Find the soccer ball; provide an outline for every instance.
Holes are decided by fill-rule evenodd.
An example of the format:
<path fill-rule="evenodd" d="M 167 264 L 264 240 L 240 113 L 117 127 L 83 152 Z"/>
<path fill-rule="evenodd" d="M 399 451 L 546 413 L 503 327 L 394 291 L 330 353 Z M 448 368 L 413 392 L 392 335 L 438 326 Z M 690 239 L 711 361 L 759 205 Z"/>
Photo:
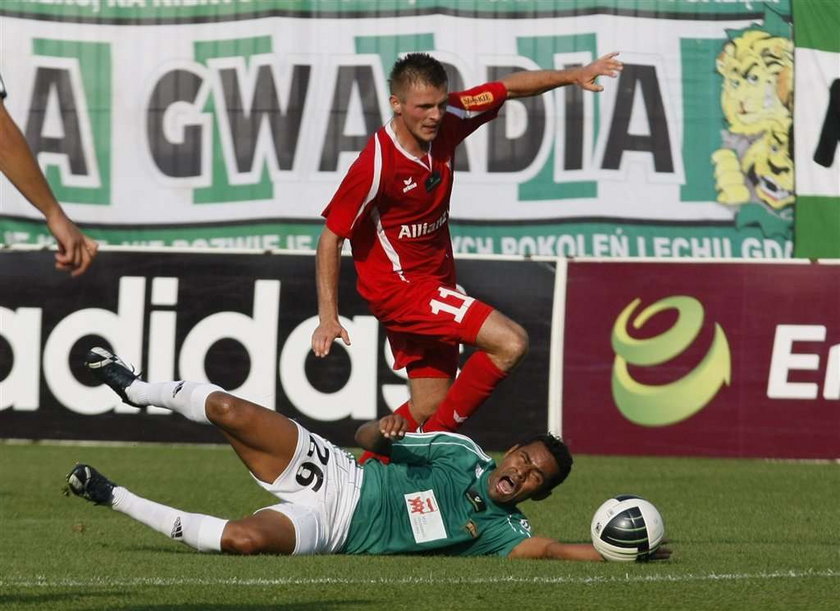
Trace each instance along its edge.
<path fill-rule="evenodd" d="M 591 522 L 591 534 L 593 545 L 605 560 L 620 562 L 645 561 L 649 559 L 661 544 L 665 532 L 663 519 L 654 505 L 645 499 L 631 495 L 619 495 L 605 501 L 596 511 Z"/>

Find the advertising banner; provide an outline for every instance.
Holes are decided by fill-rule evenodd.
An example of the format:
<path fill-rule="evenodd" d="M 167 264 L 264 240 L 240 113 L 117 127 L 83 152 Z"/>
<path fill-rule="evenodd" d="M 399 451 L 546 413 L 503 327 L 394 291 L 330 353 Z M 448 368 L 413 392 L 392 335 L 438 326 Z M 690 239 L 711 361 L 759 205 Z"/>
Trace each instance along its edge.
<path fill-rule="evenodd" d="M 612 454 L 695 455 L 747 457 L 839 458 L 840 450 L 840 265 L 797 264 L 574 262 L 568 265 L 562 432 L 574 452 Z"/>
<path fill-rule="evenodd" d="M 0 285 L 11 288 L 0 295 L 0 438 L 130 440 L 180 442 L 224 441 L 214 428 L 190 422 L 159 407 L 140 409 L 121 403 L 114 393 L 94 380 L 81 364 L 90 346 L 108 345 L 150 381 L 181 379 L 214 382 L 238 395 L 282 413 L 341 445 L 352 446 L 355 429 L 364 422 L 384 415 L 408 399 L 404 371 L 395 372 L 383 330 L 356 293 L 352 260 L 344 259 L 339 292 L 342 320 L 350 335 L 352 346 L 336 343 L 327 359 L 317 359 L 311 351 L 311 334 L 318 322 L 312 255 L 162 253 L 146 251 L 116 252 L 105 250 L 86 274 L 76 280 L 54 271 L 50 252 L 0 252 Z M 547 430 L 548 364 L 554 282 L 554 266 L 531 261 L 459 261 L 459 282 L 470 295 L 489 303 L 522 324 L 531 336 L 531 352 L 524 362 L 462 429 L 489 449 L 506 449 L 519 437 Z"/>
<path fill-rule="evenodd" d="M 3 49 L 14 49 L 14 60 L 0 63 L 9 96 L 5 104 L 23 129 L 60 202 L 97 240 L 116 245 L 313 249 L 321 224 L 320 213 L 370 134 L 390 118 L 387 77 L 393 63 L 403 52 L 428 51 L 445 63 L 453 90 L 500 78 L 514 70 L 572 68 L 616 49 L 626 66 L 618 79 L 603 78 L 604 91 L 598 95 L 567 86 L 538 97 L 508 101 L 499 117 L 470 137 L 459 152 L 451 220 L 456 252 L 544 256 L 785 257 L 792 256 L 793 170 L 790 149 L 793 51 L 789 0 L 698 1 L 694 0 L 570 0 L 501 2 L 216 0 L 5 0 L 0 7 Z M 40 243 L 50 240 L 34 209 L 4 180 L 0 181 L 0 234 L 4 243 Z"/>
<path fill-rule="evenodd" d="M 813 258 L 840 257 L 840 33 L 840 3 L 827 0 L 817 2 L 813 1 L 795 0 L 794 7 L 797 23 L 795 29 L 797 47 L 795 56 L 797 93 L 795 109 L 797 186 L 798 196 L 796 235 L 796 256 Z"/>

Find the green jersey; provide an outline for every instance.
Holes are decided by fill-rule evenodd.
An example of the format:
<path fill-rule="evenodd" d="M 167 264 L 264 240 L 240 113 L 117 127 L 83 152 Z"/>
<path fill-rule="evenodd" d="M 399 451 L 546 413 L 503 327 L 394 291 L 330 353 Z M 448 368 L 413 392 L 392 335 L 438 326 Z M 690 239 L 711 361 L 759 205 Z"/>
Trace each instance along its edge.
<path fill-rule="evenodd" d="M 432 433 L 409 434 L 392 444 L 391 463 L 386 465 L 374 460 L 366 463 L 360 497 L 352 518 L 347 539 L 342 554 L 389 554 L 434 553 L 452 555 L 506 555 L 523 540 L 531 536 L 530 527 L 526 518 L 516 507 L 497 504 L 488 496 L 488 477 L 497 465 L 473 440 L 458 434 L 438 432 Z"/>

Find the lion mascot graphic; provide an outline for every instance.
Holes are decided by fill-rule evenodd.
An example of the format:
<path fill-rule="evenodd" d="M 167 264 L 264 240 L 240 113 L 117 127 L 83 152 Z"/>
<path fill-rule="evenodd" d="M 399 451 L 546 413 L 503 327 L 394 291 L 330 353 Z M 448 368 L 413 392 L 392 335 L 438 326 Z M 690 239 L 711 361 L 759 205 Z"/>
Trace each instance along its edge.
<path fill-rule="evenodd" d="M 790 39 L 773 35 L 761 29 L 747 29 L 728 41 L 717 58 L 716 67 L 722 78 L 721 105 L 727 128 L 722 131 L 722 146 L 712 154 L 718 203 L 730 206 L 741 206 L 738 216 L 748 218 L 736 218 L 736 225 L 758 224 L 766 234 L 782 234 L 790 232 L 794 191 L 794 166 L 791 149 L 793 82 L 793 44 Z"/>

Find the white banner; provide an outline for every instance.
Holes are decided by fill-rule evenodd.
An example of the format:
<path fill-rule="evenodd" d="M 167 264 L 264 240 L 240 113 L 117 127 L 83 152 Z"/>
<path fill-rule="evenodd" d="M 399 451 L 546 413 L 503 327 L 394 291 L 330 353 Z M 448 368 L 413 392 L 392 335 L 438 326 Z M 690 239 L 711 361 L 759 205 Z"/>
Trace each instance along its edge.
<path fill-rule="evenodd" d="M 506 104 L 500 117 L 470 137 L 461 150 L 452 202 L 453 232 L 463 252 L 552 255 L 789 256 L 794 197 L 791 185 L 754 169 L 767 159 L 771 123 L 789 124 L 790 104 L 770 67 L 761 64 L 761 99 L 772 103 L 761 111 L 760 127 L 746 129 L 732 109 L 743 103 L 727 90 L 727 76 L 768 40 L 781 49 L 782 75 L 793 66 L 789 27 L 775 11 L 789 8 L 776 2 L 758 3 L 739 14 L 730 6 L 696 8 L 692 2 L 657 2 L 645 13 L 617 10 L 609 14 L 468 17 L 440 14 L 347 17 L 339 14 L 214 18 L 119 21 L 119 8 L 107 4 L 79 22 L 25 18 L 19 13 L 3 17 L 3 48 L 15 50 L 15 61 L 0 65 L 9 93 L 7 106 L 24 130 L 60 201 L 80 223 L 93 225 L 96 238 L 116 243 L 189 244 L 230 246 L 311 248 L 322 210 L 370 133 L 389 119 L 387 73 L 400 53 L 427 50 L 446 64 L 452 90 L 498 79 L 513 70 L 561 68 L 586 63 L 607 52 L 619 50 L 626 67 L 619 79 L 603 79 L 604 93 L 595 94 L 570 87 Z M 5 180 L 1 182 L 3 242 L 38 241 L 24 222 L 38 215 Z M 44 5 L 15 2 L 14 6 L 45 12 Z M 144 4 L 149 16 L 168 7 Z"/>

